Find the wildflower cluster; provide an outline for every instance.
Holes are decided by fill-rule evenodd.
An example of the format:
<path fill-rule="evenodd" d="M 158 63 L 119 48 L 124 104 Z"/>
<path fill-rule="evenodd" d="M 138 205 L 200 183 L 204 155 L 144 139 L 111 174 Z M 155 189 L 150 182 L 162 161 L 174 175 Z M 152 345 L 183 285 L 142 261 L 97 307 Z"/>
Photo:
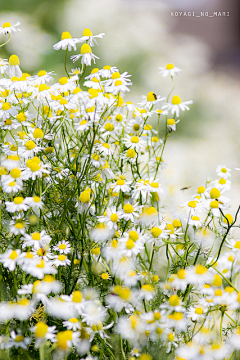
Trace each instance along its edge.
<path fill-rule="evenodd" d="M 0 83 L 1 180 L 0 329 L 1 358 L 52 359 L 129 359 L 152 360 L 156 359 L 201 360 L 224 359 L 240 349 L 240 321 L 239 317 L 240 293 L 234 284 L 240 268 L 240 241 L 235 238 L 233 231 L 237 224 L 237 214 L 229 214 L 230 200 L 225 194 L 231 187 L 231 170 L 224 165 L 217 166 L 217 178 L 199 186 L 192 198 L 181 205 L 182 211 L 169 209 L 167 198 L 163 203 L 162 197 L 165 191 L 158 180 L 164 173 L 163 155 L 167 140 L 176 130 L 181 111 L 188 110 L 193 101 L 182 101 L 178 95 L 173 95 L 174 77 L 182 71 L 171 63 L 160 69 L 160 75 L 170 77 L 173 86 L 166 98 L 149 91 L 137 106 L 123 98 L 132 84 L 128 72 L 120 73 L 115 66 L 106 65 L 102 69 L 93 68 L 89 76 L 84 77 L 85 69 L 97 60 L 92 50 L 104 34 L 94 35 L 86 28 L 80 38 L 73 38 L 69 32 L 63 32 L 61 40 L 52 48 L 65 51 L 65 64 L 66 76 L 53 83 L 55 73 L 42 70 L 36 75 L 21 72 L 19 57 L 13 53 L 8 60 L 0 59 L 2 77 Z M 80 45 L 80 53 L 70 58 L 81 66 L 68 71 L 66 63 L 68 52 Z M 20 29 L 18 24 L 5 23 L 0 31 L 9 37 Z M 159 139 L 159 127 L 164 126 L 165 135 Z M 150 124 L 150 117 L 156 120 L 156 129 Z"/>

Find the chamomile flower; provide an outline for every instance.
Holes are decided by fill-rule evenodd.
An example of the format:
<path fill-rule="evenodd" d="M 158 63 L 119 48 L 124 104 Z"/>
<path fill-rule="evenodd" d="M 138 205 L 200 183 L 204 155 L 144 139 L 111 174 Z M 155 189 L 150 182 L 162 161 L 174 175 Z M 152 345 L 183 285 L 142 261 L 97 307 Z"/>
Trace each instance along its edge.
<path fill-rule="evenodd" d="M 147 93 L 149 94 L 142 96 L 142 102 L 138 104 L 142 107 L 145 108 L 145 107 L 150 108 L 154 105 L 155 105 L 160 102 L 166 99 L 163 97 L 159 95 L 158 96 L 152 91 L 150 92 Z"/>
<path fill-rule="evenodd" d="M 158 73 L 163 77 L 167 77 L 169 75 L 172 77 L 179 74 L 182 70 L 179 68 L 174 66 L 174 64 L 170 63 L 165 66 L 167 67 L 159 67 L 160 72 Z"/>
<path fill-rule="evenodd" d="M 56 267 L 60 266 L 64 266 L 72 264 L 71 263 L 71 262 L 67 257 L 66 255 L 62 254 L 61 255 L 57 255 L 54 257 L 54 261 L 53 262 Z"/>
<path fill-rule="evenodd" d="M 110 156 L 112 154 L 113 150 L 112 150 L 110 145 L 107 143 L 99 143 L 101 144 L 97 144 L 96 148 L 99 152 L 104 154 L 105 155 Z"/>
<path fill-rule="evenodd" d="M 8 268 L 11 271 L 13 271 L 15 268 L 17 264 L 18 260 L 18 258 L 21 252 L 19 249 L 13 250 L 14 249 L 9 249 L 4 253 L 0 255 L 0 261 L 3 265 L 3 266 Z"/>
<path fill-rule="evenodd" d="M 22 76 L 22 72 L 20 68 L 20 61 L 17 55 L 14 54 L 10 56 L 8 62 L 8 66 L 5 72 L 9 75 L 10 78 L 15 77 L 20 77 Z"/>
<path fill-rule="evenodd" d="M 47 234 L 45 230 L 40 231 L 42 232 L 34 232 L 30 235 L 31 234 L 24 234 L 23 239 L 22 237 L 23 243 L 23 248 L 31 246 L 33 246 L 34 249 L 37 250 L 41 247 L 43 247 L 49 244 L 51 240 L 51 237 Z"/>
<path fill-rule="evenodd" d="M 19 211 L 24 211 L 28 210 L 29 206 L 24 198 L 20 196 L 18 196 L 14 198 L 12 202 L 6 201 L 5 203 L 7 211 L 11 213 Z"/>
<path fill-rule="evenodd" d="M 126 147 L 136 150 L 134 151 L 139 151 L 140 149 L 146 145 L 146 143 L 145 138 L 134 135 L 135 136 L 126 135 L 123 141 L 126 146 Z"/>
<path fill-rule="evenodd" d="M 181 98 L 177 95 L 174 95 L 172 98 L 172 102 L 164 105 L 162 107 L 163 110 L 171 111 L 172 114 L 176 114 L 176 117 L 179 117 L 180 111 L 180 110 L 184 111 L 186 110 L 190 110 L 189 106 L 187 106 L 193 103 L 193 101 L 191 100 L 182 102 Z"/>
<path fill-rule="evenodd" d="M 32 196 L 34 197 L 29 197 L 25 198 L 27 204 L 34 209 L 42 209 L 44 204 L 43 203 L 43 202 L 40 197 L 36 196 Z"/>
<path fill-rule="evenodd" d="M 116 206 L 110 206 L 106 211 L 103 216 L 101 216 L 97 219 L 101 222 L 105 222 L 107 225 L 109 229 L 117 229 L 118 227 L 118 225 L 117 224 L 120 219 L 120 216 L 121 212 L 116 210 Z"/>
<path fill-rule="evenodd" d="M 227 179 L 230 177 L 231 177 L 231 169 L 228 168 L 224 165 L 218 165 L 216 169 L 216 172 L 218 176 L 222 178 Z"/>
<path fill-rule="evenodd" d="M 5 22 L 1 28 L 0 26 L 0 33 L 5 34 L 3 35 L 11 34 L 16 35 L 14 34 L 18 31 L 21 31 L 21 29 L 19 29 L 20 23 L 18 20 L 14 25 L 11 25 L 10 22 Z"/>
<path fill-rule="evenodd" d="M 9 194 L 11 193 L 14 194 L 21 190 L 22 190 L 23 186 L 22 180 L 20 179 L 15 180 L 11 179 L 5 180 L 2 184 L 3 191 Z"/>
<path fill-rule="evenodd" d="M 76 87 L 76 85 L 75 81 L 79 80 L 78 79 L 78 76 L 73 76 L 68 79 L 67 77 L 61 77 L 58 82 L 53 85 L 52 84 L 52 89 L 55 90 L 57 90 L 62 93 L 69 91 L 73 91 Z"/>
<path fill-rule="evenodd" d="M 168 119 L 167 122 L 167 127 L 169 131 L 176 131 L 176 124 L 180 122 L 179 118 L 177 121 L 174 119 Z"/>
<path fill-rule="evenodd" d="M 104 78 L 111 78 L 112 74 L 115 72 L 119 72 L 118 68 L 115 66 L 113 66 L 107 65 L 102 68 L 104 69 L 99 70 L 100 75 Z"/>
<path fill-rule="evenodd" d="M 124 209 L 120 210 L 120 218 L 122 218 L 127 221 L 130 220 L 133 222 L 134 222 L 134 219 L 139 217 L 139 212 L 141 208 L 142 207 L 137 204 L 133 204 L 127 203 L 123 206 L 123 208 Z"/>
<path fill-rule="evenodd" d="M 21 218 L 22 217 L 17 217 L 10 221 L 9 226 L 9 231 L 15 235 L 20 235 L 18 234 L 24 235 L 26 231 L 27 224 L 28 223 Z"/>
<path fill-rule="evenodd" d="M 54 45 L 53 46 L 54 50 L 60 50 L 60 49 L 64 50 L 68 49 L 70 52 L 72 49 L 73 48 L 75 52 L 76 50 L 76 44 L 80 42 L 79 39 L 75 38 L 72 38 L 71 34 L 67 31 L 66 31 L 62 33 L 61 40 Z"/>
<path fill-rule="evenodd" d="M 63 240 L 59 242 L 53 247 L 53 250 L 60 252 L 60 254 L 67 254 L 71 252 L 71 246 L 69 242 L 65 240 Z"/>
<path fill-rule="evenodd" d="M 81 64 L 85 64 L 87 66 L 91 66 L 92 59 L 95 65 L 95 59 L 99 59 L 99 57 L 98 57 L 92 53 L 92 51 L 91 47 L 87 44 L 83 44 L 81 47 L 80 53 L 79 55 L 75 55 L 71 56 L 71 60 L 72 59 L 74 63 L 81 58 Z"/>
<path fill-rule="evenodd" d="M 10 336 L 12 337 L 8 338 L 8 339 L 4 346 L 7 349 L 14 347 L 15 348 L 21 348 L 25 350 L 26 350 L 29 344 L 31 343 L 32 339 L 29 337 L 24 337 L 21 332 L 16 333 L 15 331 L 11 331 Z"/>
<path fill-rule="evenodd" d="M 31 331 L 35 336 L 36 337 L 35 348 L 39 348 L 46 340 L 51 340 L 49 341 L 54 342 L 56 341 L 56 337 L 55 332 L 56 334 L 56 326 L 49 326 L 45 323 L 41 321 L 39 321 L 34 327 L 30 328 Z"/>
<path fill-rule="evenodd" d="M 45 82 L 50 82 L 54 80 L 53 76 L 51 75 L 57 75 L 53 72 L 55 71 L 46 72 L 45 70 L 40 70 L 37 75 L 33 76 L 32 76 L 31 80 L 32 80 L 34 84 L 39 85 L 47 83 Z"/>
<path fill-rule="evenodd" d="M 113 192 L 115 193 L 119 193 L 120 191 L 125 192 L 129 192 L 131 188 L 130 187 L 129 185 L 133 182 L 129 181 L 126 181 L 126 180 L 125 176 L 121 175 L 119 180 L 118 178 L 115 183 L 112 185 L 111 186 Z"/>
<path fill-rule="evenodd" d="M 106 34 L 102 33 L 101 33 L 97 35 L 93 35 L 90 29 L 89 28 L 85 28 L 83 32 L 82 36 L 79 40 L 81 43 L 85 41 L 92 47 L 94 47 L 95 43 L 97 46 L 98 44 L 96 39 L 99 38 L 104 38 L 102 37 Z"/>
<path fill-rule="evenodd" d="M 63 326 L 67 328 L 67 330 L 71 330 L 76 331 L 81 329 L 81 324 L 79 320 L 77 318 L 73 317 L 68 320 L 64 321 L 63 322 Z"/>

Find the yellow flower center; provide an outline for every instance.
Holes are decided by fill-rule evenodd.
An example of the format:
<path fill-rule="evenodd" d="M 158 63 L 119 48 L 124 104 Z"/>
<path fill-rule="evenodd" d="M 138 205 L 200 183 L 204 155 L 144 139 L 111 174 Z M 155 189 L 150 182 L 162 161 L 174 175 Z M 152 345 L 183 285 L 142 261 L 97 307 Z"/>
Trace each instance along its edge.
<path fill-rule="evenodd" d="M 131 142 L 134 143 L 139 143 L 139 137 L 135 136 L 134 136 L 132 137 L 131 138 Z"/>
<path fill-rule="evenodd" d="M 177 295 L 173 295 L 169 298 L 169 302 L 170 306 L 179 306 L 180 302 L 180 300 L 178 296 Z"/>
<path fill-rule="evenodd" d="M 11 104 L 8 102 L 4 102 L 2 106 L 2 110 L 5 111 L 10 109 L 11 108 Z"/>
<path fill-rule="evenodd" d="M 24 337 L 21 335 L 17 335 L 14 341 L 18 343 L 22 341 L 23 341 Z"/>
<path fill-rule="evenodd" d="M 127 152 L 126 156 L 129 158 L 135 158 L 136 154 L 135 150 L 133 149 L 128 149 Z"/>
<path fill-rule="evenodd" d="M 90 29 L 89 28 L 85 28 L 83 32 L 82 36 L 86 36 L 91 37 L 93 35 Z"/>
<path fill-rule="evenodd" d="M 59 84 L 62 85 L 63 85 L 67 84 L 68 80 L 67 77 L 61 77 L 59 80 Z"/>
<path fill-rule="evenodd" d="M 110 219 L 112 222 L 116 222 L 118 219 L 118 215 L 116 214 L 111 214 Z"/>
<path fill-rule="evenodd" d="M 182 102 L 180 97 L 178 95 L 174 95 L 172 99 L 172 103 L 173 105 L 177 105 L 181 103 Z"/>
<path fill-rule="evenodd" d="M 217 199 L 221 196 L 220 191 L 216 188 L 212 188 L 210 192 L 210 195 L 212 199 Z"/>
<path fill-rule="evenodd" d="M 126 206 L 125 204 L 123 208 L 124 212 L 125 213 L 129 214 L 132 213 L 134 211 L 134 207 L 130 204 L 126 204 Z"/>
<path fill-rule="evenodd" d="M 156 96 L 153 91 L 149 92 L 148 91 L 147 97 L 147 101 L 155 101 L 157 97 Z"/>
<path fill-rule="evenodd" d="M 139 238 L 139 236 L 137 232 L 133 230 L 129 232 L 129 239 L 133 240 L 134 242 L 138 240 Z"/>
<path fill-rule="evenodd" d="M 57 334 L 56 336 L 57 340 L 57 344 L 58 348 L 64 351 L 65 350 L 68 348 L 68 341 L 72 340 L 72 337 L 73 331 L 69 330 L 65 330 L 67 331 L 62 331 Z"/>
<path fill-rule="evenodd" d="M 15 260 L 18 256 L 17 252 L 14 250 L 13 250 L 10 255 L 9 257 L 11 260 Z"/>
<path fill-rule="evenodd" d="M 186 270 L 184 269 L 179 269 L 177 273 L 178 278 L 182 280 L 185 279 L 186 275 Z"/>
<path fill-rule="evenodd" d="M 207 269 L 202 265 L 197 265 L 195 268 L 195 270 L 196 274 L 201 275 L 207 272 Z"/>
<path fill-rule="evenodd" d="M 117 122 L 121 122 L 123 120 L 123 116 L 121 114 L 117 114 L 115 117 L 115 119 Z"/>
<path fill-rule="evenodd" d="M 11 177 L 13 177 L 15 179 L 19 178 L 20 176 L 21 178 L 21 170 L 17 169 L 19 168 L 15 168 L 11 170 L 10 173 Z"/>
<path fill-rule="evenodd" d="M 173 119 L 168 119 L 167 121 L 167 125 L 170 125 L 171 126 L 175 124 L 175 120 Z"/>
<path fill-rule="evenodd" d="M 110 145 L 107 143 L 104 143 L 101 145 L 107 149 L 110 149 Z"/>
<path fill-rule="evenodd" d="M 169 70 L 173 69 L 174 67 L 175 66 L 171 63 L 170 63 L 166 65 L 166 69 Z"/>
<path fill-rule="evenodd" d="M 157 227 L 153 227 L 151 230 L 151 233 L 154 238 L 155 238 L 159 237 L 162 232 L 162 230 L 161 229 Z"/>
<path fill-rule="evenodd" d="M 3 24 L 3 28 L 11 27 L 11 26 L 10 22 L 6 22 Z"/>
<path fill-rule="evenodd" d="M 196 309 L 195 307 L 195 314 L 200 315 L 204 314 L 203 313 L 203 309 L 201 307 L 197 307 Z"/>
<path fill-rule="evenodd" d="M 91 47 L 87 44 L 83 44 L 81 47 L 81 54 L 91 54 L 92 52 Z"/>
<path fill-rule="evenodd" d="M 84 191 L 80 194 L 79 201 L 83 203 L 89 203 L 90 201 L 90 195 L 89 191 L 86 190 Z"/>
<path fill-rule="evenodd" d="M 14 203 L 17 205 L 22 204 L 24 199 L 22 198 L 24 197 L 15 197 L 14 199 Z"/>
<path fill-rule="evenodd" d="M 36 139 L 39 138 L 43 138 L 44 135 L 42 130 L 40 128 L 36 128 L 33 133 L 33 137 Z"/>
<path fill-rule="evenodd" d="M 63 32 L 62 33 L 61 40 L 70 39 L 72 38 L 71 34 L 67 31 Z"/>
<path fill-rule="evenodd" d="M 39 232 L 36 232 L 32 234 L 32 239 L 35 240 L 40 241 L 41 236 Z"/>
<path fill-rule="evenodd" d="M 67 245 L 66 247 L 66 244 L 61 244 L 58 246 L 60 250 L 61 248 L 62 250 L 66 249 Z"/>
<path fill-rule="evenodd" d="M 66 260 L 66 256 L 64 255 L 59 255 L 58 258 L 59 261 L 65 261 Z"/>
<path fill-rule="evenodd" d="M 211 201 L 210 206 L 212 208 L 218 208 L 219 206 L 219 202 L 215 200 L 213 201 Z"/>
<path fill-rule="evenodd" d="M 20 61 L 17 55 L 11 55 L 9 58 L 9 65 L 12 66 L 20 65 Z"/>
<path fill-rule="evenodd" d="M 82 295 L 80 291 L 75 291 L 73 294 L 72 298 L 72 302 L 76 303 L 80 303 L 82 300 Z"/>
<path fill-rule="evenodd" d="M 25 146 L 27 150 L 31 150 L 35 148 L 36 146 L 35 142 L 31 140 L 30 140 L 26 142 L 25 145 Z"/>
<path fill-rule="evenodd" d="M 40 338 L 44 338 L 48 331 L 48 326 L 44 323 L 40 321 L 36 324 L 36 328 L 35 333 L 36 337 Z"/>

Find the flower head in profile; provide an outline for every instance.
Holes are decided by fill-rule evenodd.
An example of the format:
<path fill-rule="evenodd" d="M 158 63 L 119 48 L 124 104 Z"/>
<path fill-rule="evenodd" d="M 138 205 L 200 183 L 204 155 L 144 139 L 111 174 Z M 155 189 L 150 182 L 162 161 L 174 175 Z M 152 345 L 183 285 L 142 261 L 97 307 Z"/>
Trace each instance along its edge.
<path fill-rule="evenodd" d="M 4 34 L 5 35 L 9 34 L 9 35 L 13 34 L 14 36 L 17 31 L 21 31 L 21 29 L 19 29 L 20 22 L 19 21 L 17 22 L 13 25 L 12 26 L 10 22 L 5 22 L 1 28 L 0 26 L 0 33 Z"/>
<path fill-rule="evenodd" d="M 85 64 L 87 66 L 91 66 L 91 61 L 93 61 L 95 65 L 95 59 L 99 59 L 99 57 L 98 57 L 92 53 L 92 49 L 91 49 L 90 45 L 89 45 L 85 43 L 81 47 L 80 54 L 71 56 L 71 60 L 72 58 L 73 62 L 75 62 L 80 59 L 81 59 L 81 64 Z"/>

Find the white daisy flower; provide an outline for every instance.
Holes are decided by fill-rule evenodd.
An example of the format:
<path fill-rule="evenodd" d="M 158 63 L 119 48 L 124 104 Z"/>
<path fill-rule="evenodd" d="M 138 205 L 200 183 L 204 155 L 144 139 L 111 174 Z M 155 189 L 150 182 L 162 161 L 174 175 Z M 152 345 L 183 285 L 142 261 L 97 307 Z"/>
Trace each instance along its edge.
<path fill-rule="evenodd" d="M 13 271 L 15 268 L 17 264 L 18 258 L 21 253 L 22 252 L 18 249 L 15 250 L 11 249 L 10 249 L 5 252 L 6 253 L 0 254 L 0 261 L 3 265 L 3 266 L 8 268 L 11 271 Z"/>
<path fill-rule="evenodd" d="M 152 90 L 150 93 L 149 91 L 147 95 L 142 95 L 142 102 L 140 103 L 138 103 L 141 107 L 146 108 L 144 107 L 150 108 L 154 105 L 155 105 L 160 102 L 166 99 L 166 98 L 159 95 L 157 96 Z"/>
<path fill-rule="evenodd" d="M 59 242 L 53 247 L 53 250 L 60 252 L 60 254 L 67 254 L 71 252 L 71 245 L 68 241 L 64 240 L 63 240 Z"/>
<path fill-rule="evenodd" d="M 81 58 L 81 64 L 85 64 L 87 66 L 91 66 L 92 59 L 95 65 L 95 59 L 99 59 L 99 57 L 98 57 L 92 53 L 92 51 L 91 47 L 87 44 L 83 44 L 81 47 L 80 53 L 79 55 L 75 55 L 71 56 L 71 60 L 72 58 L 73 62 L 75 62 Z"/>
<path fill-rule="evenodd" d="M 64 266 L 72 264 L 71 263 L 71 262 L 67 257 L 66 255 L 62 254 L 61 255 L 57 255 L 54 257 L 54 261 L 53 262 L 56 267 L 60 266 Z"/>
<path fill-rule="evenodd" d="M 53 46 L 54 50 L 58 50 L 60 49 L 64 50 L 68 49 L 70 52 L 72 49 L 73 48 L 75 52 L 76 50 L 76 44 L 80 42 L 79 39 L 75 38 L 72 38 L 71 34 L 67 31 L 66 31 L 62 33 L 61 40 L 54 45 Z"/>
<path fill-rule="evenodd" d="M 5 342 L 4 347 L 7 349 L 14 347 L 17 348 L 21 348 L 25 350 L 27 350 L 29 344 L 31 343 L 32 339 L 29 337 L 24 337 L 20 332 L 18 333 L 14 332 L 16 331 L 11 331 L 10 336 L 12 337 L 8 338 L 7 342 Z"/>
<path fill-rule="evenodd" d="M 123 141 L 126 147 L 133 149 L 137 151 L 138 151 L 144 146 L 146 146 L 146 139 L 145 141 L 144 137 L 140 137 L 135 135 L 134 136 L 126 135 Z"/>
<path fill-rule="evenodd" d="M 78 80 L 78 76 L 72 76 L 72 77 L 68 79 L 67 77 L 62 77 L 60 78 L 58 83 L 56 83 L 50 87 L 54 90 L 57 90 L 61 92 L 61 93 L 74 90 L 76 87 L 76 83 L 74 83 Z"/>
<path fill-rule="evenodd" d="M 67 330 L 71 330 L 76 331 L 81 329 L 81 324 L 79 320 L 77 318 L 73 317 L 66 321 L 63 321 L 63 326 L 67 328 Z"/>
<path fill-rule="evenodd" d="M 20 61 L 17 55 L 14 54 L 9 57 L 8 66 L 5 72 L 9 75 L 10 78 L 15 77 L 20 77 L 22 76 L 22 72 L 20 68 Z"/>
<path fill-rule="evenodd" d="M 113 151 L 108 143 L 100 143 L 102 144 L 98 144 L 97 143 L 96 148 L 99 152 L 104 154 L 108 156 L 112 155 Z"/>
<path fill-rule="evenodd" d="M 10 22 L 5 22 L 1 28 L 0 26 L 0 33 L 5 34 L 3 35 L 11 34 L 15 35 L 15 32 L 20 31 L 22 30 L 18 28 L 20 24 L 19 20 L 18 22 L 17 22 L 13 25 L 10 24 Z"/>
<path fill-rule="evenodd" d="M 47 83 L 45 82 L 50 82 L 54 80 L 53 76 L 51 75 L 57 75 L 53 72 L 55 71 L 47 72 L 44 70 L 40 70 L 37 75 L 31 77 L 31 81 L 32 80 L 34 84 L 39 85 Z"/>
<path fill-rule="evenodd" d="M 21 238 L 23 241 L 23 248 L 28 247 L 32 247 L 36 250 L 49 244 L 51 240 L 51 237 L 47 234 L 45 230 L 43 230 L 39 233 L 40 232 L 34 232 L 31 234 L 23 234 L 25 235 Z"/>
<path fill-rule="evenodd" d="M 182 102 L 181 98 L 177 95 L 174 95 L 172 98 L 172 103 L 168 103 L 162 106 L 163 111 L 164 110 L 171 111 L 172 114 L 175 114 L 176 112 L 176 117 L 179 117 L 180 110 L 184 111 L 186 110 L 190 110 L 189 106 L 187 106 L 193 103 L 193 101 L 191 100 L 183 102 Z"/>
<path fill-rule="evenodd" d="M 174 119 L 167 119 L 167 127 L 169 131 L 176 131 L 176 124 L 180 122 L 179 118 L 177 121 Z"/>
<path fill-rule="evenodd" d="M 22 190 L 23 186 L 22 180 L 20 179 L 15 180 L 11 179 L 9 179 L 3 182 L 2 183 L 3 192 L 5 192 L 9 194 L 12 193 L 14 194 Z"/>
<path fill-rule="evenodd" d="M 55 342 L 56 340 L 56 334 L 55 336 L 56 330 L 56 326 L 49 326 L 44 322 L 40 321 L 39 320 L 35 326 L 30 328 L 30 331 L 33 332 L 36 338 L 36 340 L 34 346 L 35 348 L 39 348 L 43 343 L 44 345 L 45 340 L 50 340 L 51 342 Z"/>
<path fill-rule="evenodd" d="M 90 46 L 93 47 L 94 47 L 94 44 L 98 45 L 96 38 L 104 38 L 102 37 L 106 34 L 105 33 L 101 33 L 97 35 L 93 35 L 90 29 L 89 28 L 85 28 L 83 32 L 82 37 L 78 39 L 81 43 L 85 41 L 87 41 Z"/>
<path fill-rule="evenodd" d="M 109 186 L 111 187 L 113 192 L 115 193 L 119 193 L 121 189 L 122 192 L 129 192 L 131 189 L 129 185 L 133 182 L 131 181 L 126 181 L 125 178 L 126 180 L 125 176 L 121 175 L 120 178 L 121 179 L 116 180 L 116 181 L 113 185 Z"/>
<path fill-rule="evenodd" d="M 227 179 L 230 177 L 231 177 L 231 169 L 228 168 L 224 165 L 218 165 L 216 169 L 216 172 L 218 176 L 222 178 Z"/>
<path fill-rule="evenodd" d="M 120 218 L 122 218 L 126 220 L 126 221 L 131 220 L 133 223 L 135 219 L 139 217 L 139 212 L 141 208 L 142 207 L 137 204 L 135 204 L 133 205 L 129 203 L 128 203 L 124 205 L 122 210 L 120 210 Z"/>
<path fill-rule="evenodd" d="M 17 197 L 15 197 L 12 202 L 7 201 L 5 202 L 6 208 L 7 211 L 13 213 L 11 212 L 21 211 L 21 210 L 25 211 L 29 209 L 29 205 L 27 204 L 25 199 L 23 197 L 19 196 Z"/>
<path fill-rule="evenodd" d="M 104 78 L 111 78 L 112 74 L 115 72 L 119 72 L 118 68 L 114 66 L 111 66 L 107 65 L 102 68 L 104 69 L 99 70 L 100 75 Z"/>
<path fill-rule="evenodd" d="M 179 74 L 182 70 L 180 68 L 176 67 L 171 63 L 170 63 L 168 64 L 167 64 L 165 68 L 163 67 L 159 67 L 158 69 L 160 70 L 159 74 L 163 77 L 167 77 L 169 75 L 172 77 Z"/>
<path fill-rule="evenodd" d="M 118 228 L 117 223 L 119 221 L 120 211 L 118 211 L 116 210 L 116 206 L 112 206 L 108 208 L 104 214 L 104 216 L 97 217 L 100 222 L 105 222 L 107 225 L 109 229 L 116 229 Z"/>

